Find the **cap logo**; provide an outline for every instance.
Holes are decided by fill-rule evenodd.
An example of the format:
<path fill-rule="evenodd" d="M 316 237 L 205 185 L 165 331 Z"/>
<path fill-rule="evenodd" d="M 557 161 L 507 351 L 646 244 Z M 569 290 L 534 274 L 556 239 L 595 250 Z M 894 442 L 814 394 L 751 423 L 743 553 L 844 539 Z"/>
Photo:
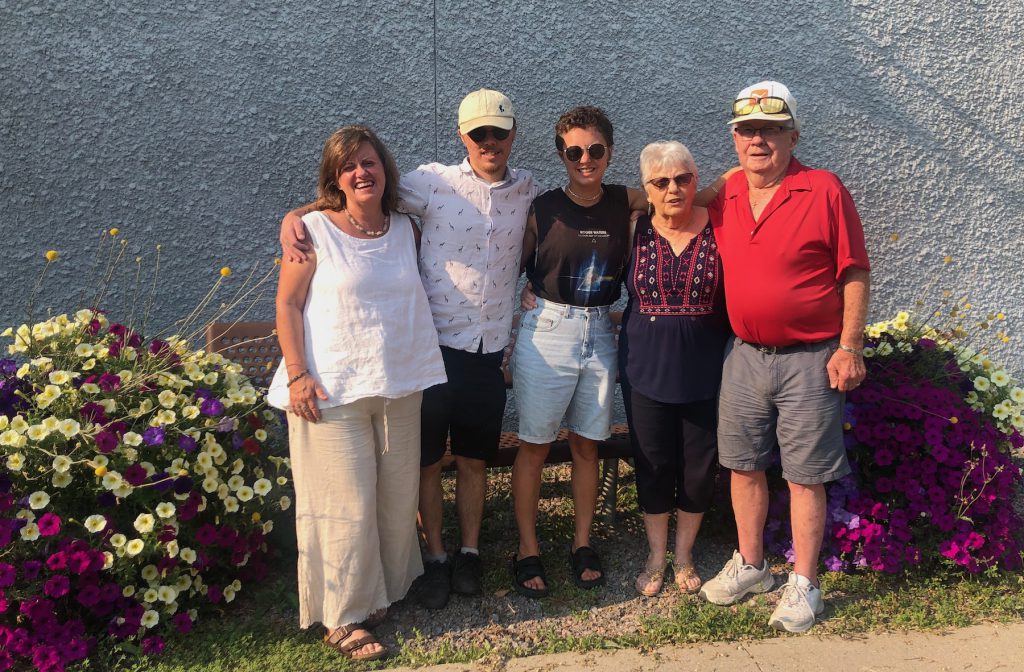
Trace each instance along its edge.
<path fill-rule="evenodd" d="M 769 95 L 769 89 L 757 89 L 751 91 L 751 97 L 759 100 Z"/>
<path fill-rule="evenodd" d="M 498 109 L 501 112 L 505 112 L 505 110 L 502 104 L 499 104 Z"/>

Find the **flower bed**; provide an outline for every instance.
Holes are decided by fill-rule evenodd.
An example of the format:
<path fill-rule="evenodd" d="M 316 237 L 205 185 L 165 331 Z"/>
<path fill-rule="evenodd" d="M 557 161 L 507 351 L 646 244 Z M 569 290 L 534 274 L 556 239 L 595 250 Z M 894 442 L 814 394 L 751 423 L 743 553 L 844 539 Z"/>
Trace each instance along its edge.
<path fill-rule="evenodd" d="M 913 322 L 907 313 L 900 313 L 895 319 L 868 326 L 866 353 L 867 377 L 862 386 L 847 395 L 844 431 L 853 474 L 828 486 L 829 510 L 823 553 L 827 570 L 862 568 L 891 573 L 916 565 L 952 564 L 974 574 L 990 567 L 1019 569 L 1022 559 L 1022 521 L 1013 508 L 1022 483 L 1021 471 L 1010 455 L 1024 445 L 1024 391 L 986 356 L 959 344 L 965 332 L 959 327 L 943 332 Z M 792 559 L 788 518 L 788 490 L 780 478 L 775 481 L 766 539 L 769 548 Z"/>
<path fill-rule="evenodd" d="M 219 355 L 192 350 L 176 338 L 146 340 L 127 326 L 109 323 L 102 313 L 84 310 L 4 332 L 12 359 L 0 360 L 0 444 L 4 453 L 0 474 L 0 670 L 30 665 L 39 670 L 58 670 L 95 652 L 99 646 L 149 654 L 161 652 L 168 632 L 188 633 L 206 608 L 221 608 L 246 586 L 267 575 L 268 538 L 274 515 L 290 506 L 288 464 L 278 440 L 279 420 L 236 366 Z"/>

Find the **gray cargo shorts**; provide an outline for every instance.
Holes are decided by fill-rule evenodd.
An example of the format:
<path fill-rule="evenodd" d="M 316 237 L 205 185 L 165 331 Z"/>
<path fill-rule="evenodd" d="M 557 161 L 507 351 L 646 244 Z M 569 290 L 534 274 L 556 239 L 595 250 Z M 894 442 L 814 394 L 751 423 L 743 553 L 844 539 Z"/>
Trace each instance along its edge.
<path fill-rule="evenodd" d="M 837 339 L 773 349 L 747 343 L 736 337 L 727 345 L 719 401 L 718 445 L 720 464 L 726 468 L 741 471 L 764 471 L 772 464 L 772 450 L 778 442 L 784 477 L 787 481 L 804 485 L 816 485 L 839 479 L 850 472 L 842 434 L 842 419 L 845 395 L 830 387 L 826 366 L 838 345 Z"/>

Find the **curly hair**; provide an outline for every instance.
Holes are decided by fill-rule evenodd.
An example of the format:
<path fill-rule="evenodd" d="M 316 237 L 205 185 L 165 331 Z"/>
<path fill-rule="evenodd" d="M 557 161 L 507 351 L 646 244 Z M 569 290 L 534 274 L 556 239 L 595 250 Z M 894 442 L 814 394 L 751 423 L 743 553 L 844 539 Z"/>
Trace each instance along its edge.
<path fill-rule="evenodd" d="M 559 118 L 555 126 L 555 140 L 556 148 L 560 152 L 564 149 L 565 145 L 562 135 L 574 128 L 596 128 L 603 137 L 610 148 L 614 144 L 612 124 L 602 109 L 595 106 L 579 106 L 568 111 Z"/>
<path fill-rule="evenodd" d="M 384 144 L 370 128 L 360 125 L 349 125 L 336 130 L 326 141 L 323 150 L 318 179 L 316 208 L 320 209 L 341 210 L 345 208 L 346 196 L 339 188 L 337 180 L 339 172 L 358 150 L 363 141 L 368 143 L 377 153 L 383 165 L 385 176 L 385 182 L 382 200 L 382 210 L 386 214 L 396 207 L 399 178 L 399 174 L 396 162 Z"/>

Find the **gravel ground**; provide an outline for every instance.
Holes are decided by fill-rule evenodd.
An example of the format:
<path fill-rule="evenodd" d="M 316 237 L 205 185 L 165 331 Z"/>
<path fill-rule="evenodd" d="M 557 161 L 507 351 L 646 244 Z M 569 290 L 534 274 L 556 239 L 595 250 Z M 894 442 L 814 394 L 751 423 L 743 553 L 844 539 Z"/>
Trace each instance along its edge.
<path fill-rule="evenodd" d="M 631 469 L 623 463 L 620 468 L 618 515 L 615 523 L 596 522 L 592 543 L 601 556 L 607 577 L 606 585 L 590 591 L 579 589 L 572 583 L 568 555 L 572 526 L 568 465 L 546 469 L 539 520 L 543 556 L 552 592 L 545 600 L 528 599 L 511 590 L 510 559 L 517 543 L 508 490 L 509 471 L 493 471 L 481 546 L 484 563 L 484 594 L 476 598 L 453 595 L 446 609 L 431 612 L 419 606 L 411 598 L 392 606 L 387 623 L 375 632 L 388 647 L 421 634 L 423 651 L 497 648 L 504 651 L 537 652 L 544 640 L 554 637 L 620 636 L 636 633 L 645 619 L 654 616 L 669 618 L 680 601 L 700 599 L 695 596 L 682 594 L 669 579 L 661 595 L 655 598 L 640 597 L 632 586 L 647 557 L 647 549 L 641 518 L 634 505 Z M 709 516 L 694 554 L 699 573 L 706 579 L 714 575 L 732 554 L 734 531 Z M 446 511 L 446 541 L 457 539 L 453 510 Z"/>

